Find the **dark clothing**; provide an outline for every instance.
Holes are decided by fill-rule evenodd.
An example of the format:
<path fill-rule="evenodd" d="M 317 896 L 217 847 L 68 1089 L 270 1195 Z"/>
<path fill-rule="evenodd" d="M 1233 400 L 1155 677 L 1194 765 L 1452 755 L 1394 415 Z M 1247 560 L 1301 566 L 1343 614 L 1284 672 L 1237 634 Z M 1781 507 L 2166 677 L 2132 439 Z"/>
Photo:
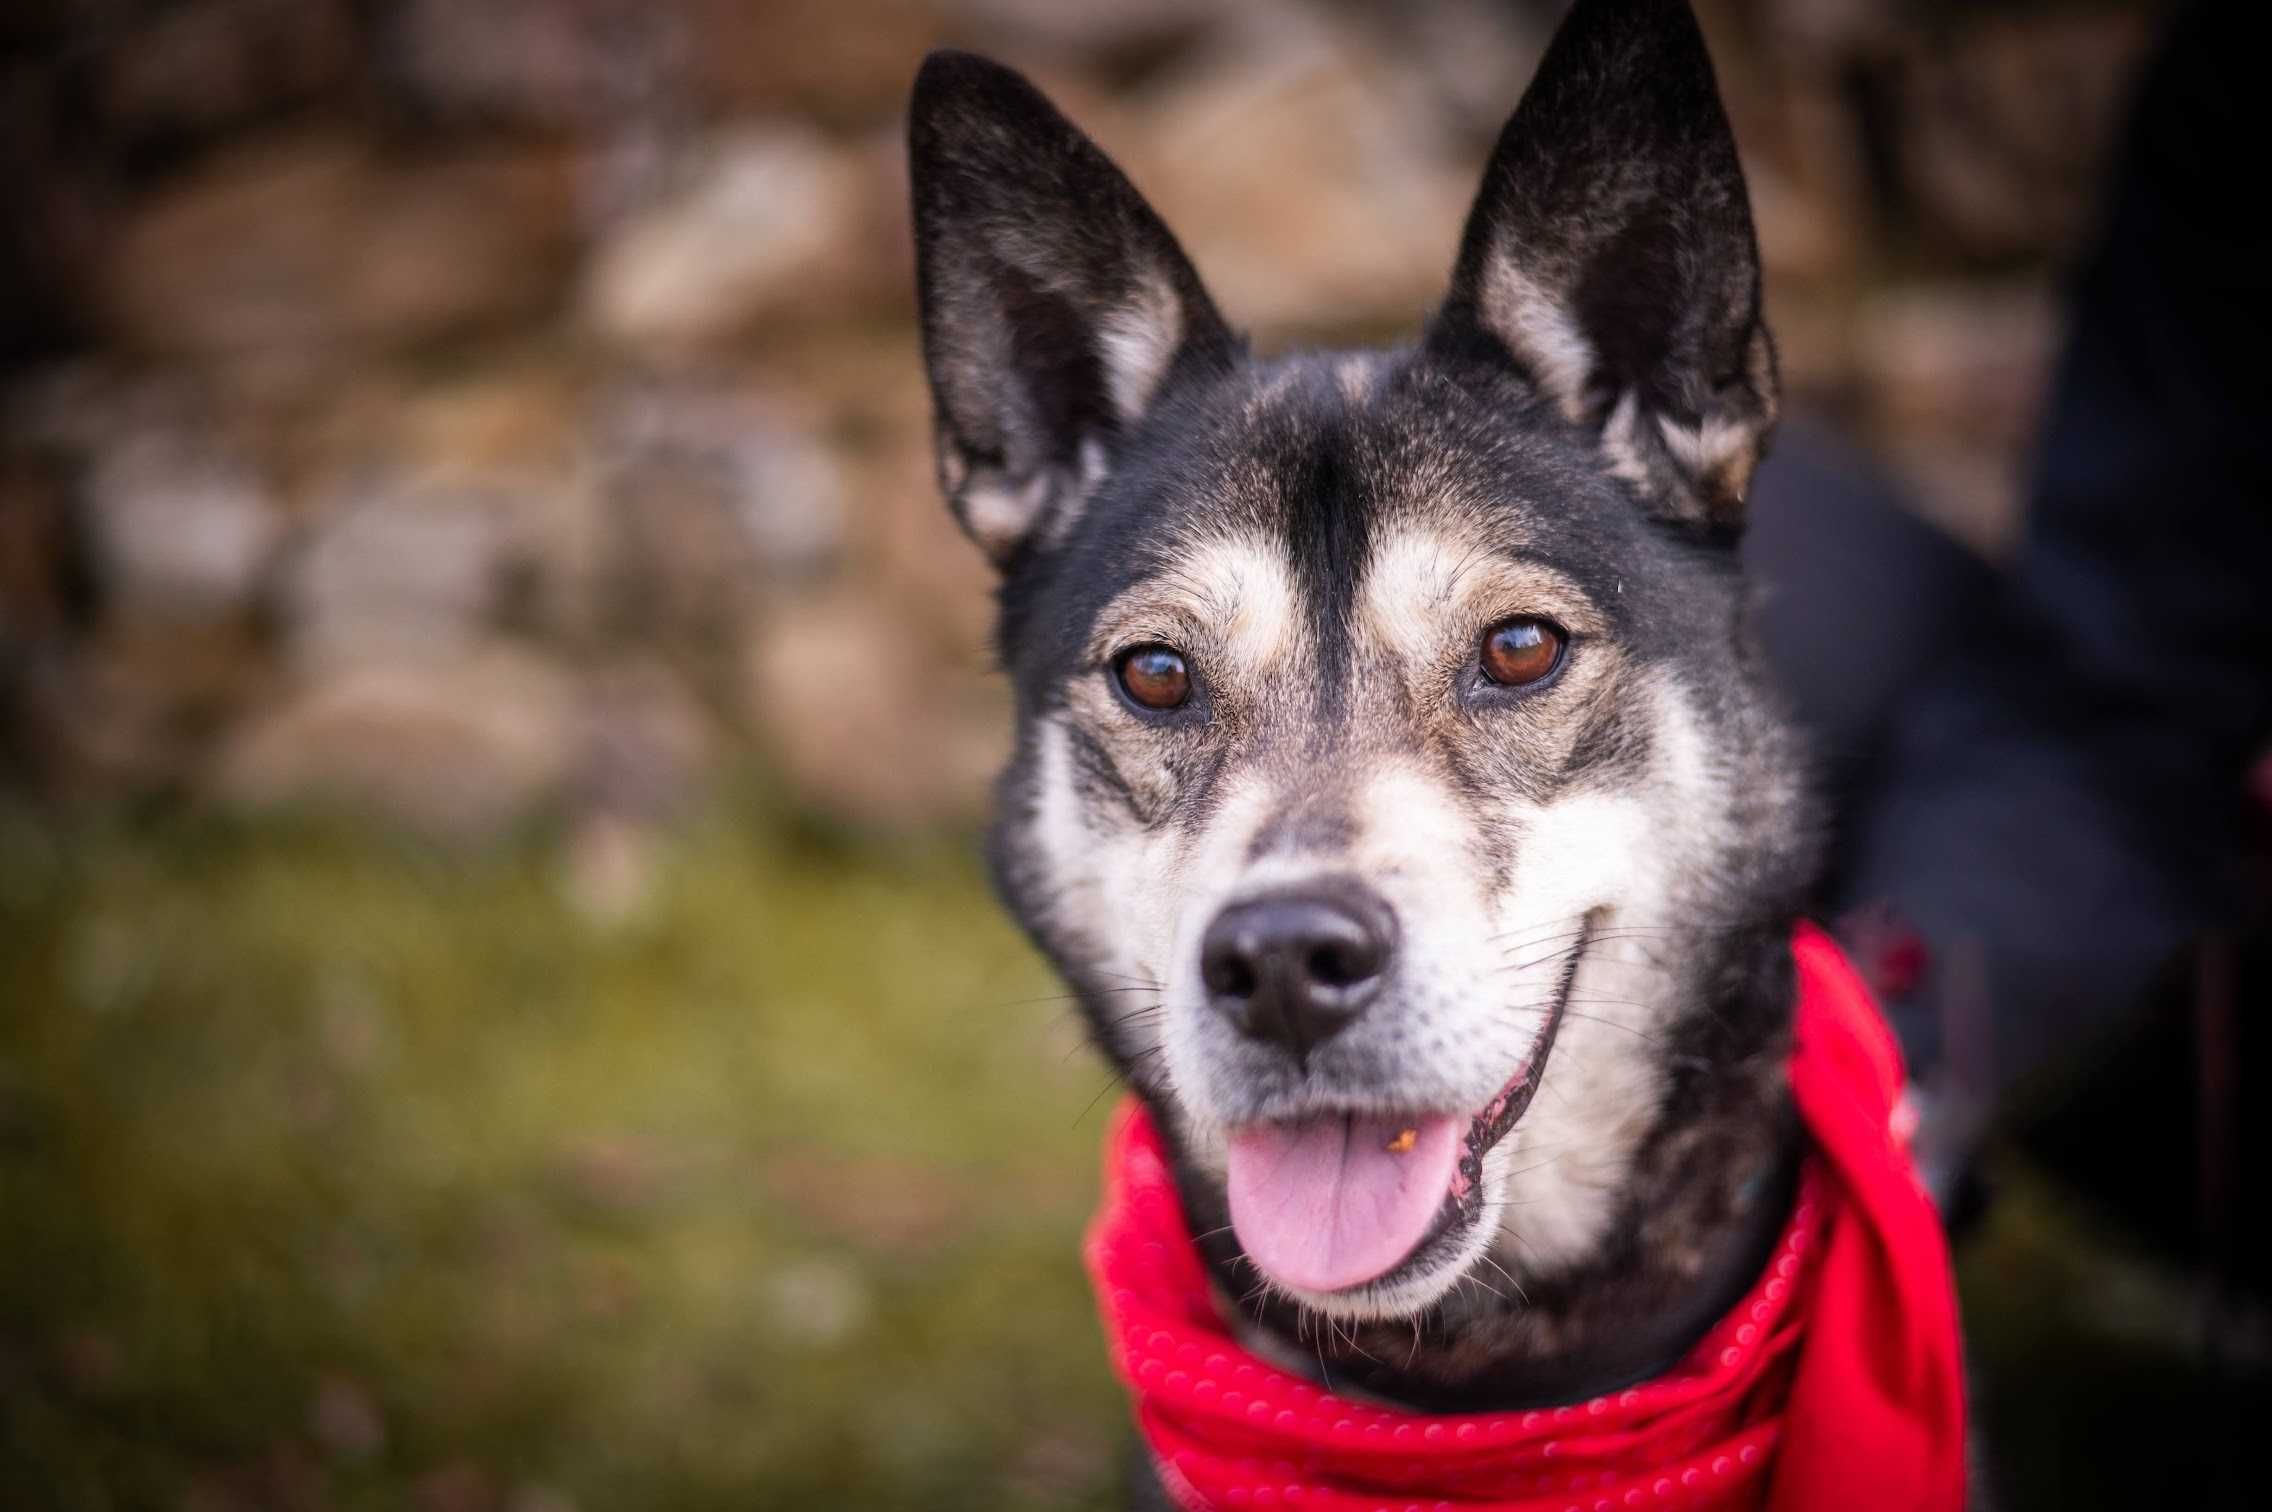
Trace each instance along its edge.
<path fill-rule="evenodd" d="M 1990 1094 L 2103 1034 L 2203 925 L 2230 914 L 2242 893 L 2235 870 L 2251 825 L 2247 773 L 2272 733 L 2272 427 L 2261 370 L 2272 355 L 2272 224 L 2261 203 L 2258 110 L 2242 96 L 2255 66 L 2241 4 L 2198 6 L 2179 18 L 2141 89 L 2100 236 L 2073 286 L 2069 339 L 2046 414 L 2022 542 L 1999 579 L 1864 491 L 1823 489 L 1828 463 L 1806 441 L 1763 467 L 1756 496 L 1755 566 L 1789 607 L 1768 606 L 1768 644 L 1843 781 L 1836 904 L 1886 903 L 1929 947 L 1918 989 L 1887 1004 L 1914 1061 L 1927 1072 L 1944 1059 L 1943 1012 L 1952 991 L 1977 999 L 1986 1029 L 1958 1069 Z"/>

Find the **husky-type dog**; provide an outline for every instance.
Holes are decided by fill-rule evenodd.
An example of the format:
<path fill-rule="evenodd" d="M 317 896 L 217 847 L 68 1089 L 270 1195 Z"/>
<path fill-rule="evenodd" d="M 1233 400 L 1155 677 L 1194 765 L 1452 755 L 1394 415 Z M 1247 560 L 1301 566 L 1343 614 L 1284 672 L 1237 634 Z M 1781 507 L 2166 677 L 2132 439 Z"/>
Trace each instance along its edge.
<path fill-rule="evenodd" d="M 964 53 L 930 57 L 912 99 L 911 154 L 924 349 L 936 404 L 939 479 L 959 521 L 999 568 L 999 650 L 1016 690 L 1018 731 L 989 852 L 1000 893 L 1085 1006 L 1095 1041 L 1150 1108 L 1171 1147 L 1191 1227 L 1255 1346 L 1392 1401 L 1436 1409 L 1568 1401 L 1652 1374 L 1680 1356 L 1753 1278 L 1785 1213 L 1799 1146 L 1783 1072 L 1791 1024 L 1790 930 L 1811 877 L 1817 824 L 1752 636 L 1736 550 L 1748 483 L 1777 415 L 1777 376 L 1746 189 L 1700 33 L 1682 3 L 1580 0 L 1495 147 L 1441 303 L 1416 344 L 1394 350 L 1257 356 L 1225 321 L 1168 229 L 1107 157 L 1015 72 Z"/>

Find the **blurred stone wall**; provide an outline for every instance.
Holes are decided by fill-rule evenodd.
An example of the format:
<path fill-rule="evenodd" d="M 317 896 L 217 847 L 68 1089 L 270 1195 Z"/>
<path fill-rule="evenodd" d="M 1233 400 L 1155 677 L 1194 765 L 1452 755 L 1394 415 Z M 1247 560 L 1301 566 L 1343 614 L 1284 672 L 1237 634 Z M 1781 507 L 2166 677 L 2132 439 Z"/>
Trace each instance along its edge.
<path fill-rule="evenodd" d="M 1371 339 L 1411 330 L 1438 292 L 1482 157 L 1551 29 L 1555 4 L 1436 0 L 1397 7 L 1274 0 L 10 0 L 0 26 L 0 700 L 7 782 L 42 796 L 167 794 L 256 805 L 341 796 L 446 832 L 475 833 L 551 807 L 655 817 L 751 752 L 818 811 L 883 826 L 971 815 L 1004 735 L 1004 692 L 986 670 L 987 577 L 935 500 L 911 303 L 898 113 L 918 56 L 942 41 L 989 50 L 1029 70 L 1125 164 L 1187 242 L 1224 307 L 1265 345 Z M 2015 479 L 2054 336 L 2056 275 L 2087 225 L 2105 144 L 2153 21 L 2149 7 L 1727 0 L 1702 6 L 1748 164 L 1793 404 L 1845 424 L 1916 481 L 1919 506 L 1988 553 L 2015 528 Z"/>

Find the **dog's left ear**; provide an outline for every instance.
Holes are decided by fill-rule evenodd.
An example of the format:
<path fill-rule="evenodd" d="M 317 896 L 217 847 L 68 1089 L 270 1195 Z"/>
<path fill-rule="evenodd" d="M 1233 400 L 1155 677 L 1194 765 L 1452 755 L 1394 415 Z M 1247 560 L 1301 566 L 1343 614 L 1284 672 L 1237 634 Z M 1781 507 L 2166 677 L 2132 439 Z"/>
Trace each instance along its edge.
<path fill-rule="evenodd" d="M 1429 333 L 1439 348 L 1503 350 L 1566 417 L 1597 432 L 1609 466 L 1661 514 L 1684 524 L 1720 532 L 1740 527 L 1746 490 L 1776 417 L 1777 383 L 1773 345 L 1761 319 L 1760 262 L 1737 152 L 1700 30 L 1685 0 L 1578 0 L 1501 136 L 1466 226 L 1450 292 Z"/>

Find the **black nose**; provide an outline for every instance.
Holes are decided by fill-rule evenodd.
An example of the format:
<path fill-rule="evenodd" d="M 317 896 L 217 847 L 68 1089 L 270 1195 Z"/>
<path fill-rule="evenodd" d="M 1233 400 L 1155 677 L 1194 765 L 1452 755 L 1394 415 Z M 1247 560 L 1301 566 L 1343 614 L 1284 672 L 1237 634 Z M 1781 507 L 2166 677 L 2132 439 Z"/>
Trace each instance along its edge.
<path fill-rule="evenodd" d="M 1201 974 L 1211 1002 L 1249 1037 L 1282 1045 L 1300 1058 L 1351 1023 L 1373 999 L 1388 968 L 1395 944 L 1395 918 L 1385 902 L 1364 888 L 1340 886 L 1263 897 L 1226 908 L 1209 926 L 1201 943 Z"/>

